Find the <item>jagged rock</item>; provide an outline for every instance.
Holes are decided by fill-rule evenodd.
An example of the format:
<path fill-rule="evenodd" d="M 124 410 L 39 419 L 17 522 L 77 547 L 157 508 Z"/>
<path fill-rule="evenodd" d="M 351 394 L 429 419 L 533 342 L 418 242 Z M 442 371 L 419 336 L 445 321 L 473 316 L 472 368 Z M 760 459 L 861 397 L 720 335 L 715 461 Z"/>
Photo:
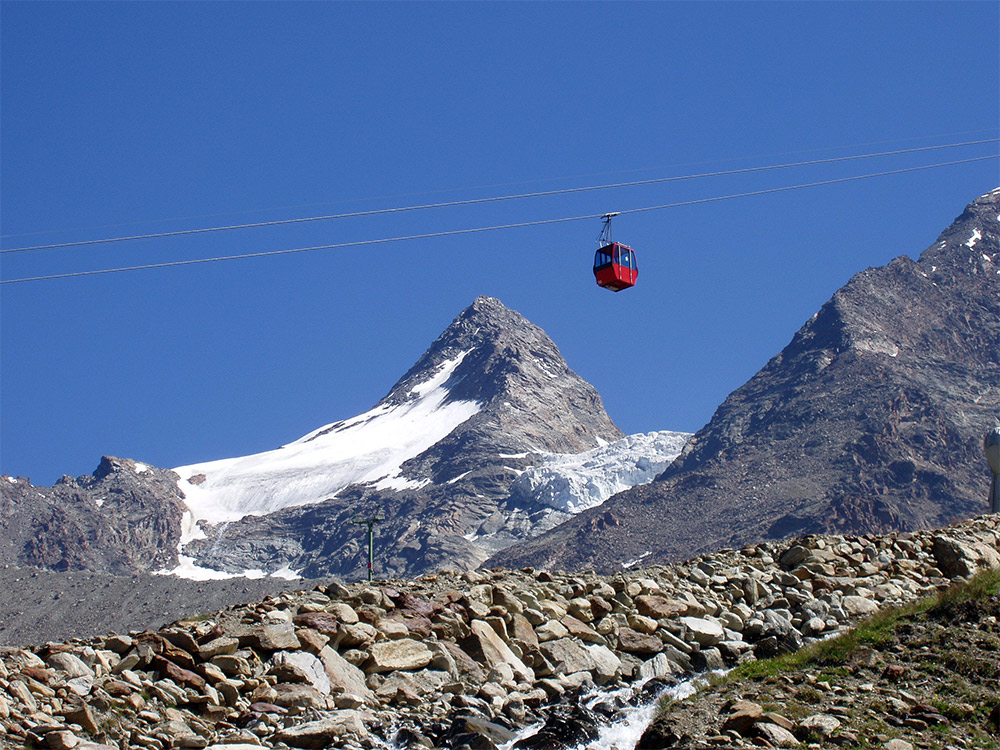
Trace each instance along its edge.
<path fill-rule="evenodd" d="M 282 651 L 273 655 L 269 672 L 277 676 L 279 680 L 289 682 L 306 682 L 322 694 L 329 694 L 331 689 L 331 682 L 323 662 L 315 656 L 306 652 Z"/>
<path fill-rule="evenodd" d="M 1000 192 L 994 190 L 972 202 L 916 261 L 902 255 L 885 266 L 862 270 L 837 292 L 754 377 L 731 394 L 656 481 L 620 493 L 538 537 L 499 552 L 484 564 L 488 567 L 544 566 L 573 570 L 592 568 L 609 573 L 642 556 L 643 565 L 676 562 L 704 551 L 811 533 L 863 534 L 939 527 L 986 511 L 987 480 L 981 447 L 983 435 L 1000 413 L 1000 317 L 996 313 L 1000 259 Z M 609 515 L 618 523 L 601 523 Z"/>
<path fill-rule="evenodd" d="M 422 669 L 430 664 L 433 659 L 433 653 L 422 643 L 408 638 L 389 641 L 383 641 L 372 644 L 370 651 L 370 661 L 366 668 L 369 673 L 379 673 L 400 670 L 413 670 Z"/>
<path fill-rule="evenodd" d="M 512 668 L 518 679 L 529 682 L 533 681 L 534 677 L 532 670 L 523 663 L 510 649 L 489 625 L 480 620 L 475 620 L 470 623 L 471 634 L 469 643 L 475 653 L 481 655 L 483 662 L 491 668 L 504 664 Z"/>
<path fill-rule="evenodd" d="M 996 550 L 984 544 L 976 542 L 963 542 L 959 540 L 936 535 L 933 540 L 933 553 L 938 566 L 947 577 L 968 577 L 983 569 L 1000 567 L 1000 555 Z"/>
<path fill-rule="evenodd" d="M 338 652 L 329 647 L 324 647 L 318 655 L 322 663 L 332 689 L 360 697 L 366 703 L 374 703 L 374 695 L 367 686 L 365 680 L 365 673 L 342 657 Z"/>
<path fill-rule="evenodd" d="M 273 736 L 276 740 L 298 748 L 321 748 L 326 747 L 339 738 L 351 735 L 356 736 L 367 736 L 367 731 L 356 712 L 342 711 L 334 718 L 328 718 L 304 723 L 280 730 Z"/>

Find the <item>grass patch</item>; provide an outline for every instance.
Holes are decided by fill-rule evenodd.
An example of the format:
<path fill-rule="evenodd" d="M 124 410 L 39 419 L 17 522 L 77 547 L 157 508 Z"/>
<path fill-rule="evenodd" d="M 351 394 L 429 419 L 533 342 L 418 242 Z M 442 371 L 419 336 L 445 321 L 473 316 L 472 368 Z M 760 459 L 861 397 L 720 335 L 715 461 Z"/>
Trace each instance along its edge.
<path fill-rule="evenodd" d="M 724 682 L 734 682 L 746 679 L 759 680 L 776 676 L 787 671 L 795 671 L 814 666 L 843 665 L 854 651 L 863 646 L 879 646 L 891 642 L 898 628 L 908 619 L 922 614 L 943 619 L 949 618 L 963 608 L 979 606 L 980 602 L 1000 593 L 1000 570 L 990 570 L 976 575 L 968 581 L 958 583 L 937 594 L 900 607 L 888 607 L 877 612 L 846 633 L 810 645 L 794 653 L 767 659 L 743 663 L 732 670 L 725 678 Z M 971 670 L 978 671 L 978 665 L 964 665 Z M 832 670 L 828 669 L 824 674 L 837 674 Z"/>

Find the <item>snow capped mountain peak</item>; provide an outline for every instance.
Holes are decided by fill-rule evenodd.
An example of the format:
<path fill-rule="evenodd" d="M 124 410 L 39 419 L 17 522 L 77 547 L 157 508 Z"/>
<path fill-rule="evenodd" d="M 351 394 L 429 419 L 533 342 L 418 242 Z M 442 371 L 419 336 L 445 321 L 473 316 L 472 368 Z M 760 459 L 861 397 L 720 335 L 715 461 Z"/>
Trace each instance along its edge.
<path fill-rule="evenodd" d="M 589 507 L 635 481 L 648 481 L 679 449 L 683 439 L 627 441 L 605 412 L 598 392 L 572 371 L 546 332 L 494 298 L 480 297 L 458 315 L 380 402 L 363 414 L 321 427 L 274 451 L 176 468 L 187 509 L 181 541 L 187 567 L 174 573 L 299 570 L 305 575 L 354 574 L 364 557 L 351 521 L 372 509 L 386 516 L 378 531 L 386 552 L 385 573 L 405 576 L 449 566 L 474 568 L 496 550 L 546 529 L 578 507 Z M 547 504 L 513 490 L 512 483 L 540 462 L 548 467 L 541 481 L 549 488 L 573 474 L 563 485 L 572 487 Z M 575 455 L 592 449 L 603 452 L 577 460 Z M 605 470 L 612 476 L 604 481 L 595 474 Z M 565 493 L 582 492 L 576 500 Z"/>
<path fill-rule="evenodd" d="M 410 399 L 394 404 L 384 400 L 371 410 L 353 418 L 328 425 L 275 450 L 240 458 L 226 459 L 173 469 L 181 478 L 181 485 L 193 520 L 214 523 L 237 520 L 247 515 L 264 515 L 290 507 L 321 502 L 352 484 L 382 482 L 382 487 L 401 488 L 400 482 L 394 483 L 402 463 L 429 448 L 478 411 L 479 403 L 467 400 L 446 402 L 449 394 L 448 381 L 468 352 L 463 352 L 442 363 L 433 376 L 410 389 Z"/>

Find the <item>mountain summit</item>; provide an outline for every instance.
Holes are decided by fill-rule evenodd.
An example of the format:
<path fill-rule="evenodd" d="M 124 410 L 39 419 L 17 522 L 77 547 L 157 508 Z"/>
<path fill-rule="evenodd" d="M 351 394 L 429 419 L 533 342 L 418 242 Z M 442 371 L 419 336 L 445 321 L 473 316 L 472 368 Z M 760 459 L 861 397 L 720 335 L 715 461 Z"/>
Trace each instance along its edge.
<path fill-rule="evenodd" d="M 804 533 L 863 533 L 935 527 L 988 510 L 985 501 L 988 475 L 981 447 L 983 433 L 1000 413 L 1000 194 L 999 188 L 975 200 L 916 262 L 902 255 L 885 266 L 859 272 L 796 333 L 789 345 L 743 386 L 731 394 L 657 481 L 622 493 L 542 537 L 499 554 L 489 564 L 611 569 L 643 555 L 643 563 L 684 559 L 704 551 Z"/>
<path fill-rule="evenodd" d="M 176 468 L 188 510 L 183 539 L 186 573 L 197 573 L 189 563 L 234 574 L 253 569 L 304 571 L 304 575 L 356 575 L 365 562 L 364 535 L 356 524 L 376 518 L 381 575 L 405 576 L 445 567 L 474 568 L 494 551 L 551 527 L 578 509 L 578 499 L 556 503 L 535 498 L 543 479 L 511 485 L 529 469 L 560 465 L 558 457 L 598 449 L 613 450 L 624 437 L 605 412 L 598 392 L 570 369 L 552 340 L 539 328 L 492 297 L 480 297 L 463 311 L 381 401 L 365 414 L 325 426 L 275 451 Z M 621 443 L 628 457 L 611 458 L 608 473 L 630 479 L 626 484 L 605 483 L 609 489 L 596 502 L 637 481 L 648 481 L 677 454 L 688 435 L 669 433 Z M 638 463 L 646 476 L 635 476 Z"/>

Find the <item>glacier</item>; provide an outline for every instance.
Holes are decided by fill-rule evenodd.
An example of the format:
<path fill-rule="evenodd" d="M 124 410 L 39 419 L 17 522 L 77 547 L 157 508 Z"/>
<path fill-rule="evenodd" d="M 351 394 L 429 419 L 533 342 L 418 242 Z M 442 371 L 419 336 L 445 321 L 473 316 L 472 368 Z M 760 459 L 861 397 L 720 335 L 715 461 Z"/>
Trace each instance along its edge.
<path fill-rule="evenodd" d="M 533 499 L 553 509 L 574 514 L 601 504 L 612 495 L 634 486 L 650 482 L 677 457 L 690 437 L 690 433 L 671 431 L 655 431 L 630 435 L 608 444 L 578 454 L 544 454 L 541 463 L 524 471 L 514 482 L 512 494 Z"/>
<path fill-rule="evenodd" d="M 396 402 L 383 401 L 374 408 L 356 417 L 324 426 L 291 443 L 274 450 L 246 456 L 183 466 L 172 470 L 178 474 L 188 511 L 185 515 L 181 546 L 201 535 L 198 523 L 204 521 L 212 524 L 238 520 L 248 515 L 266 515 L 286 508 L 322 502 L 354 483 L 376 483 L 395 487 L 406 486 L 408 481 L 398 475 L 402 464 L 436 444 L 481 409 L 477 401 L 448 400 L 448 380 L 468 351 L 442 363 L 434 377 L 412 388 L 406 397 Z"/>

